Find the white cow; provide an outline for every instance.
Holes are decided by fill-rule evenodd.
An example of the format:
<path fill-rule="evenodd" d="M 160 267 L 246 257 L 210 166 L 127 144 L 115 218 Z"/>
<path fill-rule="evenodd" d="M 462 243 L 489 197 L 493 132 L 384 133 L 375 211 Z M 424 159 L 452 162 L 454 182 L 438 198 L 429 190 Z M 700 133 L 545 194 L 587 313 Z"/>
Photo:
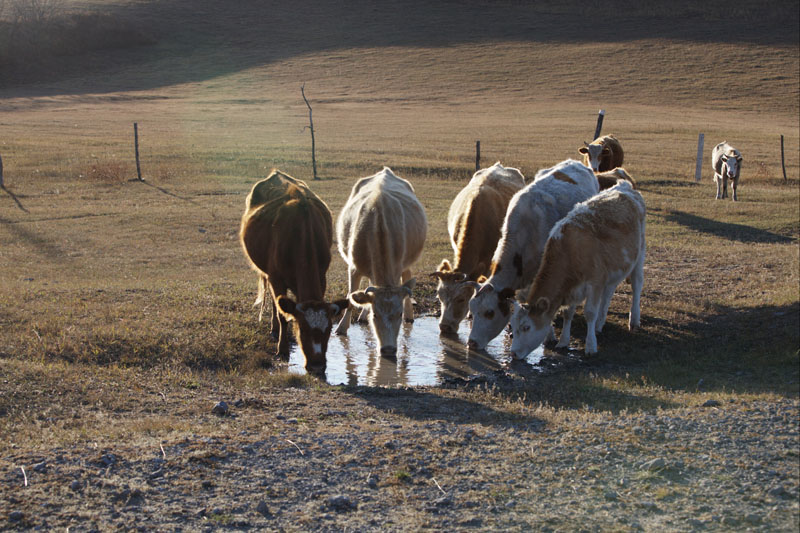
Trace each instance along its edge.
<path fill-rule="evenodd" d="M 742 157 L 741 152 L 724 141 L 715 146 L 712 152 L 712 165 L 714 169 L 714 180 L 717 188 L 716 199 L 723 199 L 728 197 L 727 186 L 729 180 L 730 180 L 733 193 L 733 202 L 738 200 L 737 193 L 738 183 L 741 169 Z"/>
<path fill-rule="evenodd" d="M 438 269 L 432 275 L 438 278 L 437 296 L 441 302 L 440 329 L 443 333 L 455 333 L 468 311 L 468 303 L 478 286 L 477 281 L 482 277 L 488 275 L 492 256 L 500 238 L 502 225 L 509 202 L 515 193 L 525 186 L 524 177 L 518 169 L 503 166 L 498 162 L 493 166 L 477 171 L 467 185 L 460 191 L 451 204 L 448 214 L 448 230 L 454 254 L 454 261 L 452 267 L 449 261 L 443 260 Z"/>
<path fill-rule="evenodd" d="M 510 319 L 515 291 L 531 283 L 538 269 L 550 229 L 571 210 L 574 205 L 598 193 L 598 182 L 592 170 L 577 161 L 569 159 L 551 168 L 539 171 L 533 182 L 514 195 L 510 202 L 503 225 L 501 238 L 494 253 L 490 277 L 480 287 L 468 305 L 474 318 L 468 342 L 469 348 L 484 349 L 489 342 L 500 333 Z"/>
<path fill-rule="evenodd" d="M 411 267 L 421 255 L 427 232 L 427 219 L 423 208 L 409 182 L 395 175 L 387 166 L 379 173 L 359 180 L 355 185 L 347 202 L 338 217 L 336 229 L 339 251 L 348 266 L 349 297 L 352 303 L 370 309 L 369 320 L 382 355 L 392 356 L 396 354 L 397 338 L 402 316 L 408 321 L 414 321 L 411 293 L 416 281 L 411 278 Z M 349 307 L 335 331 L 340 335 L 346 335 L 351 319 L 352 311 Z M 358 291 L 360 280 L 366 276 L 372 285 L 362 291 Z"/>
<path fill-rule="evenodd" d="M 546 245 L 542 262 L 524 304 L 516 308 L 511 320 L 512 336 L 511 354 L 514 358 L 522 359 L 541 344 L 552 331 L 552 321 L 559 308 L 566 307 L 562 332 L 557 347 L 564 347 L 569 344 L 571 322 L 577 305 L 585 301 L 584 310 L 587 326 L 585 349 L 586 354 L 597 353 L 596 335 L 604 326 L 609 305 L 617 285 L 629 277 L 633 293 L 629 319 L 629 329 L 633 330 L 640 325 L 640 297 L 643 281 L 643 269 L 645 253 L 645 204 L 641 195 L 626 181 L 621 180 L 617 185 L 575 206 L 570 213 L 553 227 Z"/>

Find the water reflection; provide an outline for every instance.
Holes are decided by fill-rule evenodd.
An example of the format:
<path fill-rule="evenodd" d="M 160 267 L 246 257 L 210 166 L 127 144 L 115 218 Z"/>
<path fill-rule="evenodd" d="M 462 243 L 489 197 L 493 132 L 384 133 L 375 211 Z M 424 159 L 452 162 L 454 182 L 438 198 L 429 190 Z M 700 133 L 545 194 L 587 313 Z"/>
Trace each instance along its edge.
<path fill-rule="evenodd" d="M 368 325 L 356 323 L 352 324 L 345 338 L 333 334 L 329 342 L 327 356 L 326 382 L 333 384 L 380 386 L 401 386 L 438 385 L 448 378 L 465 378 L 473 375 L 489 373 L 510 362 L 509 351 L 511 340 L 507 330 L 488 344 L 486 351 L 470 350 L 465 346 L 471 325 L 467 320 L 461 323 L 458 333 L 440 337 L 438 318 L 433 316 L 416 317 L 414 324 L 404 323 L 398 339 L 398 348 L 396 361 L 379 355 L 376 343 Z M 305 374 L 304 359 L 295 345 L 289 360 L 289 372 Z M 525 360 L 532 365 L 538 363 L 543 355 L 543 348 L 539 347 Z"/>

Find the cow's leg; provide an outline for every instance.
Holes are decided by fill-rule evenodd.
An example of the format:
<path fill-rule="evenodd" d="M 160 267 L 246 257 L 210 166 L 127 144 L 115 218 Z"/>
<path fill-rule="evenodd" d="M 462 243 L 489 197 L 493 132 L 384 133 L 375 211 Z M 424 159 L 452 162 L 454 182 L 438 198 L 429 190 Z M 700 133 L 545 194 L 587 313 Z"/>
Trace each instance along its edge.
<path fill-rule="evenodd" d="M 608 310 L 610 305 L 611 300 L 616 289 L 616 284 L 610 282 L 603 292 L 601 308 L 595 328 L 596 333 L 600 333 L 606 322 Z"/>
<path fill-rule="evenodd" d="M 585 354 L 593 354 L 597 352 L 596 325 L 602 302 L 602 292 L 599 292 L 595 289 L 590 290 L 584 305 L 584 316 L 586 321 L 587 333 L 585 344 Z"/>
<path fill-rule="evenodd" d="M 352 317 L 352 312 L 353 304 L 350 303 L 336 329 L 336 335 L 347 335 L 347 331 L 350 325 Z M 351 267 L 348 270 L 348 295 L 353 293 L 358 289 L 362 276 L 355 268 Z"/>
<path fill-rule="evenodd" d="M 369 321 L 369 306 L 360 307 L 360 311 L 355 321 L 362 324 L 367 324 Z M 359 290 L 360 280 L 359 278 L 359 283 L 357 283 L 354 290 Z M 368 285 L 373 285 L 371 279 L 367 278 Z"/>
<path fill-rule="evenodd" d="M 733 201 L 738 201 L 737 192 L 738 178 L 732 178 L 731 181 L 732 195 Z"/>
<path fill-rule="evenodd" d="M 412 323 L 414 320 L 413 304 L 413 300 L 411 296 L 407 296 L 409 297 L 404 298 L 403 317 L 406 322 Z M 412 273 L 410 269 L 403 271 L 401 278 L 401 284 L 405 284 L 412 277 Z"/>
<path fill-rule="evenodd" d="M 271 309 L 272 313 L 270 335 L 273 339 L 278 340 L 280 335 L 280 327 L 278 317 L 278 312 L 276 306 L 275 301 L 270 292 L 268 277 L 262 274 L 259 278 L 258 296 L 254 306 L 259 306 L 259 322 L 261 321 L 265 310 L 266 310 L 268 299 L 271 303 Z"/>
<path fill-rule="evenodd" d="M 558 348 L 568 347 L 570 342 L 571 329 L 571 325 L 576 309 L 576 305 L 571 305 L 563 311 L 563 322 L 561 334 L 558 342 L 556 346 Z"/>
<path fill-rule="evenodd" d="M 720 175 L 715 174 L 714 179 L 716 186 L 716 195 L 715 199 L 722 199 L 722 192 L 721 187 L 722 179 Z"/>
<path fill-rule="evenodd" d="M 728 181 L 727 174 L 724 174 L 722 180 L 722 198 L 724 199 L 728 197 Z"/>
<path fill-rule="evenodd" d="M 640 326 L 640 297 L 643 284 L 643 275 L 644 253 L 642 252 L 631 274 L 632 300 L 629 318 L 629 330 L 633 331 Z"/>
<path fill-rule="evenodd" d="M 290 337 L 289 324 L 285 317 L 278 311 L 276 303 L 278 296 L 285 296 L 287 292 L 287 288 L 282 284 L 273 282 L 275 281 L 271 279 L 269 284 L 273 305 L 273 320 L 276 316 L 279 328 L 278 345 L 278 356 L 289 356 L 290 350 Z"/>

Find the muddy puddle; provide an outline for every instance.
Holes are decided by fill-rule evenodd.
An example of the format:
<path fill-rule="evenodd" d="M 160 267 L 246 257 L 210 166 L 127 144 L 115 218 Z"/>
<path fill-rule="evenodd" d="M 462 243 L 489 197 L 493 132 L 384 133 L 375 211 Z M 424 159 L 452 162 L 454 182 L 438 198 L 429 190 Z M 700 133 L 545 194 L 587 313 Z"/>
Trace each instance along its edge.
<path fill-rule="evenodd" d="M 376 342 L 368 324 L 353 323 L 350 327 L 346 338 L 332 334 L 328 347 L 327 358 L 326 381 L 331 385 L 404 386 L 439 385 L 449 379 L 460 378 L 489 373 L 499 369 L 510 361 L 509 349 L 512 342 L 507 330 L 488 344 L 485 353 L 467 349 L 466 344 L 471 325 L 469 321 L 462 321 L 457 335 L 440 336 L 437 316 L 421 316 L 416 318 L 413 324 L 403 324 L 398 337 L 397 361 L 380 356 L 377 352 Z M 292 349 L 289 362 L 289 372 L 305 374 L 305 360 L 296 345 Z M 545 353 L 541 346 L 527 357 L 526 362 L 537 365 Z"/>

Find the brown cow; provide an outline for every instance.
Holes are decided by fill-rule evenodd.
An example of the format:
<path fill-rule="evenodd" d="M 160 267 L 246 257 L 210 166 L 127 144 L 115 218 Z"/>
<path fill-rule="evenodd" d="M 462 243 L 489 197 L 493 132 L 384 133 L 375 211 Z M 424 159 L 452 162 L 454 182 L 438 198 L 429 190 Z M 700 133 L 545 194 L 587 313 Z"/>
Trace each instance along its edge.
<path fill-rule="evenodd" d="M 595 175 L 598 181 L 599 187 L 601 191 L 614 187 L 618 182 L 620 180 L 629 181 L 634 189 L 638 189 L 636 181 L 627 173 L 624 168 L 619 167 L 609 171 L 596 173 Z"/>
<path fill-rule="evenodd" d="M 550 232 L 541 265 L 529 290 L 525 303 L 517 307 L 511 319 L 512 337 L 511 353 L 514 358 L 521 359 L 541 344 L 552 331 L 552 320 L 560 307 L 566 307 L 562 332 L 557 347 L 564 347 L 569 344 L 571 323 L 576 306 L 584 302 L 584 314 L 587 326 L 585 352 L 589 354 L 597 352 L 597 335 L 604 326 L 610 302 L 617 286 L 627 277 L 631 279 L 632 299 L 629 317 L 629 329 L 633 330 L 640 325 L 640 296 L 643 282 L 645 251 L 645 204 L 643 198 L 627 181 L 621 180 L 617 185 L 575 206 Z"/>
<path fill-rule="evenodd" d="M 333 321 L 349 305 L 346 299 L 331 303 L 323 301 L 326 288 L 326 274 L 331 258 L 332 232 L 332 217 L 327 205 L 310 190 L 305 183 L 274 169 L 269 177 L 255 184 L 246 200 L 246 207 L 241 223 L 240 240 L 244 253 L 259 276 L 259 291 L 256 305 L 260 306 L 259 321 L 270 295 L 272 300 L 272 335 L 278 337 L 278 354 L 287 356 L 289 352 L 288 320 L 294 320 L 295 335 L 310 371 L 322 372 L 326 365 L 325 355 Z M 286 296 L 289 289 L 295 294 L 299 303 Z"/>
<path fill-rule="evenodd" d="M 459 193 L 451 204 L 448 215 L 448 230 L 454 254 L 454 264 L 444 259 L 433 276 L 439 279 L 437 295 L 441 303 L 440 330 L 445 333 L 455 333 L 468 311 L 468 303 L 477 287 L 479 278 L 490 273 L 491 260 L 501 235 L 501 230 L 509 202 L 514 194 L 525 186 L 524 178 L 517 168 L 503 167 L 499 162 L 491 167 L 479 170 Z"/>
<path fill-rule="evenodd" d="M 584 155 L 584 164 L 589 167 L 595 172 L 604 172 L 622 166 L 624 158 L 624 153 L 620 143 L 613 135 L 607 135 L 596 139 L 590 144 L 584 142 L 585 146 L 580 148 L 578 152 Z"/>

